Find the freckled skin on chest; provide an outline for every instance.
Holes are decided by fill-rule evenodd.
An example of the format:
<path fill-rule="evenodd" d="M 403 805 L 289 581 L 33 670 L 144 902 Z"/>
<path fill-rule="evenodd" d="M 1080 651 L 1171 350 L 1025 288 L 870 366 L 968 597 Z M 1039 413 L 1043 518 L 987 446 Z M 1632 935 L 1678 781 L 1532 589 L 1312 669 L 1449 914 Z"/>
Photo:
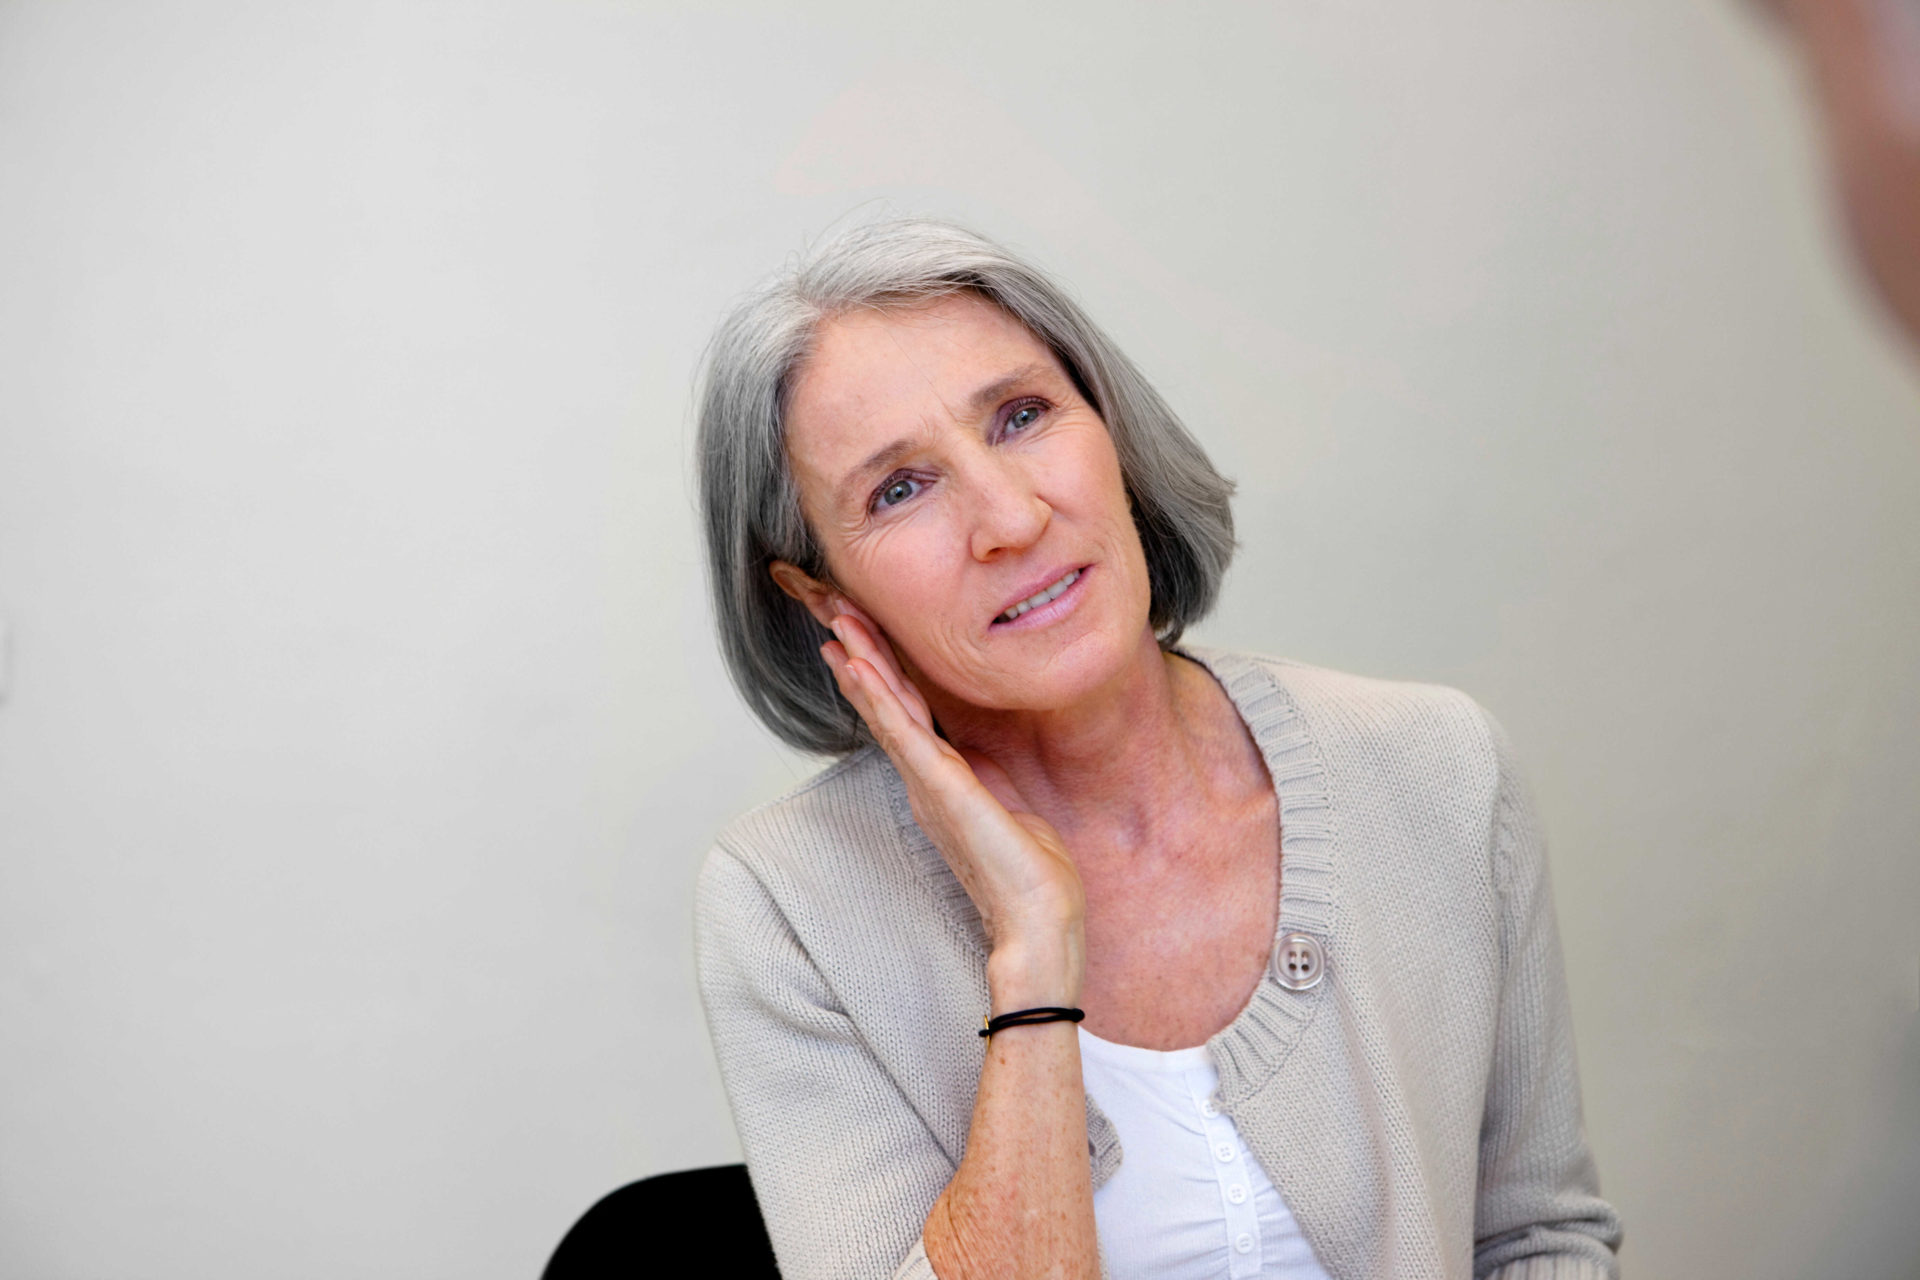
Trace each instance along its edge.
<path fill-rule="evenodd" d="M 1277 923 L 1280 881 L 1280 833 L 1277 803 L 1270 789 L 1222 820 L 1193 822 L 1178 851 L 1089 852 L 1078 858 L 1087 892 L 1087 970 L 1083 1002 L 1089 1031 L 1106 1039 L 1160 1050 L 1198 1045 L 1226 1026 L 1247 1003 L 1265 973 Z"/>

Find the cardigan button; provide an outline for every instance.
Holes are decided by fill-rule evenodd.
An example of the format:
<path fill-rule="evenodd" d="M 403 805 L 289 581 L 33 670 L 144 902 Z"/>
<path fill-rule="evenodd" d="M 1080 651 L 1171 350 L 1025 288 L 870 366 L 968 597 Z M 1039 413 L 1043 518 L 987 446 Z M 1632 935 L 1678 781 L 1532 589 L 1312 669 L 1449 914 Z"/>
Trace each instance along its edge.
<path fill-rule="evenodd" d="M 1304 991 L 1317 985 L 1324 975 L 1325 965 L 1324 955 L 1320 942 L 1308 934 L 1297 932 L 1289 932 L 1280 938 L 1274 949 L 1272 960 L 1272 969 L 1275 979 L 1283 988 L 1294 991 Z"/>

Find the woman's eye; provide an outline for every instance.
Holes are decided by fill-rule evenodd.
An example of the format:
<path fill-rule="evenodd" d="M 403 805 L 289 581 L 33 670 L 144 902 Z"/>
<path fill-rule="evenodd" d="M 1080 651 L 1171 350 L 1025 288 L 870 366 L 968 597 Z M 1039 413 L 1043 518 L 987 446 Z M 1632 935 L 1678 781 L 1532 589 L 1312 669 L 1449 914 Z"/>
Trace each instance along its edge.
<path fill-rule="evenodd" d="M 1030 404 L 1017 409 L 1008 417 L 1007 426 L 1008 431 L 1020 431 L 1036 422 L 1042 414 L 1042 406 Z"/>
<path fill-rule="evenodd" d="M 878 493 L 876 499 L 878 505 L 885 506 L 897 505 L 911 497 L 917 490 L 917 483 L 911 479 L 901 478 L 888 482 Z"/>

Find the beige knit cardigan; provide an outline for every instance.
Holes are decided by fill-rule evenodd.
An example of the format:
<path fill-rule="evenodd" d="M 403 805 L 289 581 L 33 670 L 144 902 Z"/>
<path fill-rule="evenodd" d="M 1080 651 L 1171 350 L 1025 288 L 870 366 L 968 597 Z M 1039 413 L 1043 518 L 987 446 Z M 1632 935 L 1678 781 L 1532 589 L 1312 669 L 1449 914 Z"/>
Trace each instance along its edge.
<path fill-rule="evenodd" d="M 1324 979 L 1306 991 L 1287 990 L 1269 973 L 1241 1013 L 1209 1042 L 1225 1107 L 1334 1280 L 1589 1280 L 1617 1276 L 1618 1216 L 1601 1197 L 1583 1129 L 1568 1003 L 1541 831 L 1503 734 L 1475 702 L 1450 688 L 1379 681 L 1252 655 L 1184 647 L 1221 682 L 1262 751 L 1280 802 L 1282 886 L 1277 932 L 1305 931 L 1324 945 Z M 841 760 L 785 797 L 740 818 L 724 829 L 701 871 L 696 908 L 697 964 L 711 1034 L 757 1196 L 786 1280 L 934 1277 L 919 1239 L 923 1219 L 963 1156 L 984 1049 L 976 1031 L 989 1004 L 981 921 L 962 888 L 911 817 L 903 783 L 884 754 L 870 747 Z M 1120 1165 L 1126 1138 L 1090 1102 L 1087 1135 L 1096 1186 Z"/>

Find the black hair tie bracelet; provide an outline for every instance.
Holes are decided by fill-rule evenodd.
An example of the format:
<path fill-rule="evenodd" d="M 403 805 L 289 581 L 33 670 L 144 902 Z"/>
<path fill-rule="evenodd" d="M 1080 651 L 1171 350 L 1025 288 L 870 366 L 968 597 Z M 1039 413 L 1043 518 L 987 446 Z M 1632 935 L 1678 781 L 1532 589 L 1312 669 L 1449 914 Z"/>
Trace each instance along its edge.
<path fill-rule="evenodd" d="M 1084 1019 L 1085 1011 L 1075 1008 L 1053 1007 L 1037 1007 L 1003 1014 L 989 1018 L 983 1017 L 984 1028 L 978 1032 L 979 1037 L 986 1038 L 999 1031 L 1012 1027 L 1064 1021 L 1078 1023 Z"/>

